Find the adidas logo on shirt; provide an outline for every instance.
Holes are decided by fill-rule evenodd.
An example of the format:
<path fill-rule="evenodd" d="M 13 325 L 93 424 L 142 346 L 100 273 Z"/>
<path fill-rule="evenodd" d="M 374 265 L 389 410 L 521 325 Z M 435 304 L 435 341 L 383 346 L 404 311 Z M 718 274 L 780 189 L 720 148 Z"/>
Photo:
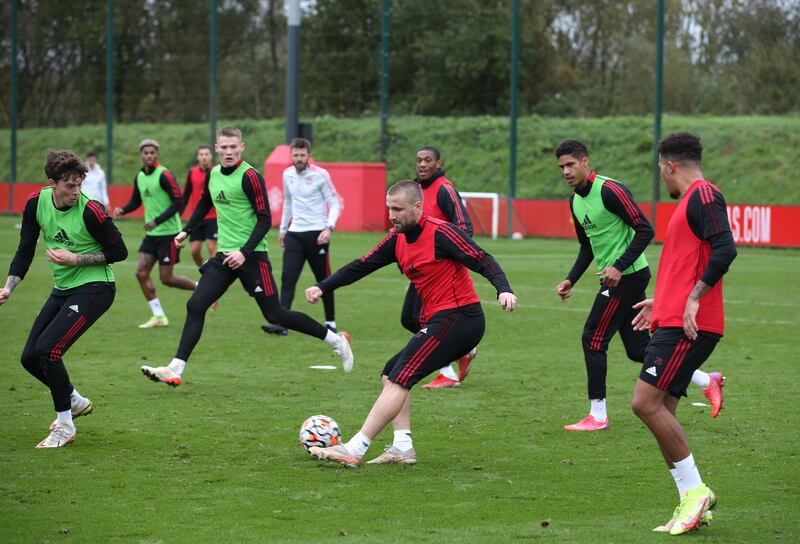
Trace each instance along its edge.
<path fill-rule="evenodd" d="M 230 202 L 226 197 L 224 194 L 224 191 L 220 191 L 215 199 L 215 203 L 218 204 L 223 204 L 227 205 L 231 203 Z"/>
<path fill-rule="evenodd" d="M 404 272 L 408 278 L 413 280 L 414 279 L 420 278 L 424 276 L 424 274 L 416 268 L 414 263 L 412 263 L 408 270 Z"/>
<path fill-rule="evenodd" d="M 644 371 L 654 377 L 658 375 L 657 374 L 656 367 L 654 366 L 652 366 L 645 370 L 647 371 Z"/>
<path fill-rule="evenodd" d="M 586 214 L 582 222 L 582 226 L 585 231 L 590 230 L 596 228 L 596 225 L 592 222 L 588 216 L 588 214 Z"/>
<path fill-rule="evenodd" d="M 149 197 L 153 196 L 152 195 L 151 190 L 150 192 L 149 188 L 150 187 L 146 188 L 144 192 L 144 196 Z"/>
<path fill-rule="evenodd" d="M 79 307 L 76 303 L 75 305 L 70 305 L 69 308 L 75 312 L 78 313 L 79 311 Z"/>
<path fill-rule="evenodd" d="M 72 242 L 63 228 L 61 228 L 56 234 L 53 238 L 54 242 L 66 246 L 72 246 L 76 245 Z"/>

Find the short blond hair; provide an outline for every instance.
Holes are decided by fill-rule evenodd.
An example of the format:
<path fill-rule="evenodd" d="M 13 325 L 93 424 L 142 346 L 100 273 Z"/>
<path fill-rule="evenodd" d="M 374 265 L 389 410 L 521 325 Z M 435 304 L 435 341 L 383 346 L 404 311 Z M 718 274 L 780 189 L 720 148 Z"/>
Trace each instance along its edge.
<path fill-rule="evenodd" d="M 216 134 L 216 138 L 219 139 L 221 136 L 234 137 L 238 138 L 242 142 L 243 138 L 241 130 L 235 127 L 229 126 L 230 127 L 225 127 L 218 130 Z"/>

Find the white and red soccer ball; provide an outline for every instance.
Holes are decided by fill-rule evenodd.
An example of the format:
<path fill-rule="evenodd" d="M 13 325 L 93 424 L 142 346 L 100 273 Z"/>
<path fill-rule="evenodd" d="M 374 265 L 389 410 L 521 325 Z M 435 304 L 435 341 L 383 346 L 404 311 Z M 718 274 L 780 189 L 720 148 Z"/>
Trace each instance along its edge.
<path fill-rule="evenodd" d="M 306 419 L 301 426 L 299 434 L 299 443 L 307 450 L 312 447 L 330 447 L 341 443 L 341 433 L 337 422 L 331 417 L 324 415 L 313 415 Z"/>

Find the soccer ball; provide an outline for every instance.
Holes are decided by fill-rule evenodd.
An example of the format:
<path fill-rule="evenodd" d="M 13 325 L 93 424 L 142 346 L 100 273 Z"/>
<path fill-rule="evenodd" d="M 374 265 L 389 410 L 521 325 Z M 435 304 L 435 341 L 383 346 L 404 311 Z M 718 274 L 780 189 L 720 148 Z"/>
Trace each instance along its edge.
<path fill-rule="evenodd" d="M 299 442 L 307 451 L 312 447 L 329 447 L 334 445 L 338 445 L 341 441 L 341 436 L 338 424 L 333 418 L 325 415 L 313 415 L 304 421 L 299 432 Z"/>

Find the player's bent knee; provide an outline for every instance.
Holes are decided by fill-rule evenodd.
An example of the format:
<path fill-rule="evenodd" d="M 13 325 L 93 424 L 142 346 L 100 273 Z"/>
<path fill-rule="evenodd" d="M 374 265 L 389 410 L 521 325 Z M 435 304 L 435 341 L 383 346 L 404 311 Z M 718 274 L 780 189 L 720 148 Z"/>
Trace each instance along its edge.
<path fill-rule="evenodd" d="M 23 367 L 27 369 L 37 369 L 40 365 L 40 360 L 38 355 L 35 350 L 24 350 L 20 358 L 20 361 Z"/>
<path fill-rule="evenodd" d="M 179 283 L 175 276 L 171 274 L 164 274 L 160 275 L 160 280 L 163 285 L 170 287 L 175 287 L 179 285 Z"/>
<path fill-rule="evenodd" d="M 51 360 L 54 355 L 53 350 L 53 346 L 49 344 L 37 343 L 35 347 L 34 358 L 37 362 L 36 364 L 41 364 L 44 362 Z"/>
<path fill-rule="evenodd" d="M 657 403 L 652 400 L 647 398 L 642 395 L 634 395 L 631 401 L 631 408 L 634 414 L 641 419 L 646 419 L 650 416 L 656 413 L 659 407 Z"/>

